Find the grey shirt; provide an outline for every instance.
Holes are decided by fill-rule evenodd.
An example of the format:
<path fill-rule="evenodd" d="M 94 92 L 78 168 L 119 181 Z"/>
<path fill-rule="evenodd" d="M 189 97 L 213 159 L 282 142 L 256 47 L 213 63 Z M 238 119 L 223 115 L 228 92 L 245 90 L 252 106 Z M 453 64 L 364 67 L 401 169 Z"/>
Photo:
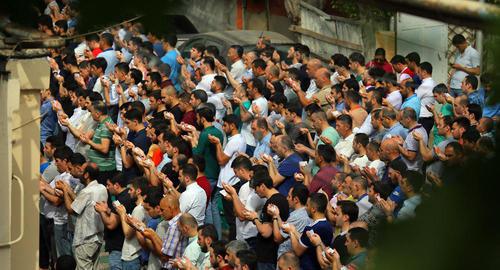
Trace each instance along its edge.
<path fill-rule="evenodd" d="M 96 242 L 103 243 L 104 224 L 99 214 L 94 208 L 96 202 L 104 201 L 106 202 L 108 198 L 108 194 L 105 186 L 94 180 L 89 183 L 86 187 L 79 192 L 71 206 L 74 212 L 77 216 L 73 241 L 73 246 L 76 247 L 83 244 Z"/>
<path fill-rule="evenodd" d="M 302 233 L 305 227 L 311 223 L 311 220 L 309 216 L 305 207 L 302 207 L 291 212 L 287 221 L 286 222 L 295 226 L 295 227 L 299 233 Z M 281 230 L 280 231 L 282 237 L 286 239 L 283 243 L 281 243 L 278 249 L 277 256 L 278 258 L 284 253 L 288 251 L 292 250 L 291 241 L 288 234 L 287 234 Z"/>

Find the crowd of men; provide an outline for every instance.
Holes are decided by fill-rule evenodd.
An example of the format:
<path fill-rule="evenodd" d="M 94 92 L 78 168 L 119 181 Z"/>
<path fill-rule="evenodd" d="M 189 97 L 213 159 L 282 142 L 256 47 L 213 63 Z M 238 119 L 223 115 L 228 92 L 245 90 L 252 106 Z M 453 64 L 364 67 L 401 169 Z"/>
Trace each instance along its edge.
<path fill-rule="evenodd" d="M 490 159 L 494 154 L 494 132 L 500 106 L 489 103 L 492 75 L 480 70 L 480 54 L 459 34 L 453 38 L 456 56 L 449 82 L 434 82 L 432 64 L 421 60 L 418 52 L 393 56 L 388 62 L 383 48 L 378 48 L 372 61 L 357 51 L 349 55 L 334 54 L 327 64 L 312 57 L 307 46 L 298 43 L 285 52 L 278 52 L 267 37 L 258 38 L 255 49 L 246 51 L 238 43 L 231 46 L 226 55 L 220 55 L 218 46 L 192 45 L 189 58 L 183 60 L 176 48 L 177 36 L 146 32 L 140 23 L 127 23 L 121 26 L 69 42 L 67 47 L 53 50 L 49 60 L 51 71 L 51 86 L 41 92 L 40 241 L 40 269 L 49 269 L 57 261 L 57 269 L 98 269 L 100 258 L 106 253 L 109 269 L 364 269 L 379 240 L 377 230 L 381 225 L 415 218 L 419 208 L 434 191 L 454 184 L 468 159 L 477 156 Z M 46 1 L 49 6 L 39 22 L 39 29 L 51 35 L 68 36 L 68 22 L 60 13 L 56 1 Z"/>

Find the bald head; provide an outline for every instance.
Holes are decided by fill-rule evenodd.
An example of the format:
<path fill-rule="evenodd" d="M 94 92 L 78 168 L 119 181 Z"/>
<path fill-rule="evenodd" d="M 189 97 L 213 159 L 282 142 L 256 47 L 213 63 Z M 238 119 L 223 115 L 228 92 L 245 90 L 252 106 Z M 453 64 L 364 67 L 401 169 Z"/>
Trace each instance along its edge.
<path fill-rule="evenodd" d="M 317 69 L 314 76 L 317 85 L 321 88 L 323 87 L 331 84 L 330 77 L 330 73 L 327 68 L 323 67 L 322 67 L 318 69 Z"/>
<path fill-rule="evenodd" d="M 290 252 L 285 252 L 279 257 L 278 262 L 278 268 L 280 269 L 295 270 L 299 270 L 300 268 L 300 263 L 299 259 L 294 253 Z"/>
<path fill-rule="evenodd" d="M 397 141 L 395 139 L 389 138 L 391 139 L 386 139 L 382 141 L 382 143 L 380 147 L 380 157 L 381 159 L 386 161 L 390 161 L 394 159 L 399 156 L 399 149 Z"/>
<path fill-rule="evenodd" d="M 175 197 L 171 195 L 165 195 L 160 202 L 160 205 L 163 206 L 167 206 L 173 208 L 171 209 L 175 209 L 179 210 L 179 202 L 178 198 Z"/>
<path fill-rule="evenodd" d="M 322 67 L 321 61 L 319 59 L 311 58 L 307 63 L 307 65 L 306 70 L 310 78 L 314 78 L 315 75 L 317 70 Z"/>

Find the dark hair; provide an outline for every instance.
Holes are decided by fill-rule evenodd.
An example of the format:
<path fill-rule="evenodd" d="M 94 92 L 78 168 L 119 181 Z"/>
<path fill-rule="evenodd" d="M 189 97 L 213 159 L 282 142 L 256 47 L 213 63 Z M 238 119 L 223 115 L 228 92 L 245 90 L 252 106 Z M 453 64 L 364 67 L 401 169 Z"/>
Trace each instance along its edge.
<path fill-rule="evenodd" d="M 328 202 L 328 200 L 324 193 L 312 193 L 309 198 L 310 202 L 310 203 L 317 211 L 321 213 L 325 213 Z"/>
<path fill-rule="evenodd" d="M 408 54 L 407 54 L 405 58 L 410 62 L 414 62 L 418 65 L 419 65 L 421 60 L 419 54 L 416 52 L 412 52 Z"/>
<path fill-rule="evenodd" d="M 283 93 L 277 92 L 271 96 L 269 100 L 269 101 L 277 104 L 278 105 L 282 104 L 280 105 L 286 106 L 287 104 L 287 98 Z"/>
<path fill-rule="evenodd" d="M 304 110 L 308 113 L 312 115 L 314 113 L 320 111 L 322 111 L 321 107 L 316 103 L 311 103 L 305 107 Z"/>
<path fill-rule="evenodd" d="M 205 50 L 209 53 L 215 56 L 219 56 L 220 53 L 218 47 L 214 46 L 215 45 L 210 45 L 205 48 Z"/>
<path fill-rule="evenodd" d="M 107 45 L 111 47 L 113 45 L 114 39 L 113 35 L 110 33 L 105 32 L 100 35 L 100 39 L 104 41 Z"/>
<path fill-rule="evenodd" d="M 238 45 L 231 45 L 230 48 L 235 49 L 237 54 L 239 58 L 242 58 L 244 50 L 242 46 Z"/>
<path fill-rule="evenodd" d="M 376 88 L 371 91 L 372 93 L 372 97 L 376 102 L 378 104 L 382 105 L 383 99 L 385 94 L 385 90 L 382 88 Z"/>
<path fill-rule="evenodd" d="M 62 137 L 60 136 L 54 135 L 52 135 L 46 138 L 46 143 L 50 143 L 53 148 L 57 148 L 61 147 L 65 145 L 65 143 Z"/>
<path fill-rule="evenodd" d="M 462 140 L 468 142 L 473 143 L 475 144 L 481 137 L 480 133 L 474 128 L 468 128 L 462 135 Z"/>
<path fill-rule="evenodd" d="M 75 55 L 73 54 L 70 54 L 66 55 L 63 59 L 63 63 L 74 66 L 78 66 L 77 60 Z"/>
<path fill-rule="evenodd" d="M 397 159 L 392 161 L 388 164 L 390 166 L 388 167 L 394 170 L 397 171 L 403 176 L 404 176 L 408 169 L 406 163 L 401 159 Z"/>
<path fill-rule="evenodd" d="M 360 94 L 357 92 L 353 90 L 348 90 L 345 94 L 345 98 L 356 104 L 359 104 L 361 100 L 362 99 Z"/>
<path fill-rule="evenodd" d="M 454 120 L 453 116 L 449 115 L 445 115 L 447 116 L 443 116 L 442 118 L 444 125 L 449 127 L 450 129 L 451 130 L 453 122 L 454 122 Z"/>
<path fill-rule="evenodd" d="M 146 196 L 144 200 L 145 203 L 149 204 L 150 207 L 155 207 L 159 206 L 161 199 L 162 201 L 163 195 L 163 191 L 160 189 L 155 188 L 151 188 L 146 192 Z"/>
<path fill-rule="evenodd" d="M 132 43 L 138 47 L 142 47 L 143 43 L 141 38 L 139 37 L 131 37 L 129 41 L 131 43 Z"/>
<path fill-rule="evenodd" d="M 189 178 L 191 181 L 195 181 L 197 179 L 198 173 L 197 168 L 195 165 L 191 164 L 186 164 L 180 169 L 183 171 L 183 175 L 189 177 Z"/>
<path fill-rule="evenodd" d="M 174 34 L 169 34 L 167 35 L 163 35 L 163 37 L 162 37 L 164 41 L 168 43 L 171 47 L 175 47 L 177 43 L 177 36 Z"/>
<path fill-rule="evenodd" d="M 62 256 L 58 257 L 56 262 L 55 269 L 58 270 L 75 270 L 76 268 L 76 261 L 74 257 L 70 255 L 60 255 Z"/>
<path fill-rule="evenodd" d="M 357 92 L 359 92 L 359 82 L 352 78 L 348 78 L 350 79 L 346 79 L 343 83 L 344 86 L 345 84 L 348 89 L 349 90 L 353 90 Z"/>
<path fill-rule="evenodd" d="M 199 89 L 192 91 L 191 94 L 192 96 L 193 94 L 194 98 L 199 100 L 203 103 L 207 102 L 208 98 L 206 91 Z"/>
<path fill-rule="evenodd" d="M 349 69 L 349 58 L 348 58 L 344 55 L 340 54 L 336 54 L 334 55 L 333 56 L 334 64 L 337 66 L 347 68 L 345 69 Z"/>
<path fill-rule="evenodd" d="M 83 175 L 88 173 L 91 180 L 97 180 L 99 176 L 99 167 L 94 163 L 89 163 L 85 168 L 83 174 Z"/>
<path fill-rule="evenodd" d="M 125 118 L 128 120 L 132 121 L 136 120 L 139 124 L 142 123 L 143 118 L 143 114 L 139 110 L 134 108 L 129 110 L 124 114 L 124 118 Z"/>
<path fill-rule="evenodd" d="M 140 189 L 141 191 L 141 195 L 145 195 L 147 194 L 148 186 L 148 179 L 143 176 L 139 176 L 141 177 L 136 177 L 132 179 L 131 179 L 129 184 L 136 189 Z"/>
<path fill-rule="evenodd" d="M 139 110 L 142 114 L 143 116 L 145 111 L 145 109 L 146 111 L 145 106 L 143 102 L 139 100 L 135 101 L 134 101 L 130 103 L 130 109 L 135 109 Z"/>
<path fill-rule="evenodd" d="M 107 107 L 103 101 L 95 101 L 91 103 L 93 104 L 92 105 L 93 109 L 103 114 L 107 114 L 108 110 L 107 111 Z"/>
<path fill-rule="evenodd" d="M 252 65 L 256 67 L 257 68 L 262 68 L 260 69 L 265 70 L 267 66 L 266 62 L 262 59 L 260 58 L 255 59 L 252 63 Z"/>
<path fill-rule="evenodd" d="M 220 241 L 216 241 L 212 242 L 211 246 L 210 246 L 213 250 L 215 257 L 220 256 L 225 260 L 225 256 L 227 255 L 225 245 L 226 247 L 226 242 L 223 240 L 218 240 Z"/>
<path fill-rule="evenodd" d="M 217 231 L 214 225 L 212 224 L 205 224 L 200 226 L 199 225 L 198 229 L 201 235 L 206 238 L 207 237 L 211 238 L 213 242 L 218 240 L 218 236 Z"/>
<path fill-rule="evenodd" d="M 452 39 L 452 44 L 455 46 L 465 43 L 466 41 L 465 37 L 461 34 L 456 34 Z"/>
<path fill-rule="evenodd" d="M 158 72 L 152 72 L 148 73 L 149 78 L 150 76 L 151 83 L 156 82 L 157 85 L 160 86 L 162 82 L 162 78 L 160 73 Z"/>
<path fill-rule="evenodd" d="M 192 156 L 193 162 L 197 167 L 199 171 L 203 172 L 205 169 L 206 163 L 204 157 L 201 155 L 194 155 Z"/>
<path fill-rule="evenodd" d="M 471 124 L 469 119 L 465 117 L 461 116 L 454 119 L 453 123 L 456 123 L 463 128 L 467 130 L 470 128 Z"/>
<path fill-rule="evenodd" d="M 346 124 L 350 127 L 351 130 L 352 128 L 352 119 L 350 115 L 347 114 L 343 114 L 337 117 L 337 121 L 340 121 Z"/>
<path fill-rule="evenodd" d="M 105 58 L 101 57 L 97 57 L 97 58 L 91 60 L 91 66 L 95 66 L 97 69 L 101 68 L 103 73 L 105 71 L 107 67 L 107 63 Z"/>
<path fill-rule="evenodd" d="M 262 81 L 259 79 L 255 77 L 250 80 L 252 83 L 253 87 L 257 89 L 257 92 L 263 95 L 264 95 L 266 90 L 264 85 Z"/>
<path fill-rule="evenodd" d="M 368 75 L 377 80 L 381 78 L 385 75 L 385 70 L 379 67 L 371 67 L 368 71 Z"/>
<path fill-rule="evenodd" d="M 342 200 L 337 202 L 337 206 L 341 208 L 342 214 L 347 215 L 349 218 L 349 222 L 351 223 L 357 220 L 358 218 L 359 212 L 359 208 L 355 202 L 347 200 Z"/>
<path fill-rule="evenodd" d="M 291 195 L 292 198 L 298 198 L 300 203 L 303 205 L 306 205 L 309 195 L 309 191 L 307 187 L 304 184 L 300 183 L 295 183 L 292 188 Z"/>
<path fill-rule="evenodd" d="M 263 184 L 269 189 L 273 188 L 273 183 L 272 178 L 271 178 L 267 169 L 267 168 L 264 170 L 254 170 L 254 173 L 252 179 L 252 183 L 254 187 L 257 187 Z"/>
<path fill-rule="evenodd" d="M 357 62 L 361 65 L 364 66 L 365 64 L 365 58 L 361 53 L 357 52 L 353 52 L 353 53 L 349 55 L 349 60 L 352 62 Z"/>
<path fill-rule="evenodd" d="M 396 55 L 394 56 L 393 56 L 391 60 L 391 64 L 395 65 L 396 64 L 406 64 L 406 58 L 401 55 Z"/>
<path fill-rule="evenodd" d="M 285 109 L 289 111 L 290 113 L 294 113 L 299 117 L 303 116 L 302 115 L 302 109 L 300 105 L 294 102 L 295 103 L 288 103 L 285 107 Z"/>
<path fill-rule="evenodd" d="M 402 119 L 407 118 L 408 118 L 413 121 L 417 121 L 417 115 L 414 109 L 410 107 L 403 108 Z"/>
<path fill-rule="evenodd" d="M 69 160 L 72 165 L 83 165 L 86 161 L 85 157 L 82 154 L 78 153 L 73 153 L 69 159 Z"/>
<path fill-rule="evenodd" d="M 310 50 L 308 46 L 307 45 L 299 44 L 298 44 L 296 48 L 294 47 L 297 52 L 298 50 L 298 52 L 306 57 L 309 57 L 310 55 Z"/>
<path fill-rule="evenodd" d="M 129 66 L 128 64 L 124 62 L 120 62 L 115 65 L 115 70 L 118 70 L 124 72 L 126 75 L 130 70 Z"/>
<path fill-rule="evenodd" d="M 231 164 L 231 168 L 234 169 L 242 168 L 246 170 L 251 170 L 252 168 L 252 164 L 251 160 L 247 157 L 243 155 L 240 155 L 235 158 Z"/>
<path fill-rule="evenodd" d="M 357 241 L 360 246 L 364 248 L 368 248 L 369 232 L 365 229 L 360 227 L 357 227 L 349 229 L 348 234 L 349 238 L 353 241 Z"/>
<path fill-rule="evenodd" d="M 491 132 L 493 130 L 495 122 L 494 124 L 494 122 L 492 118 L 490 117 L 482 117 L 483 120 L 484 118 L 484 125 L 487 132 Z"/>
<path fill-rule="evenodd" d="M 333 146 L 329 144 L 320 144 L 322 145 L 318 145 L 317 149 L 318 155 L 322 157 L 325 162 L 330 163 L 335 162 L 336 160 L 336 152 Z"/>
<path fill-rule="evenodd" d="M 224 91 L 226 88 L 228 83 L 227 82 L 226 78 L 223 76 L 218 75 L 214 77 L 214 81 L 221 87 L 221 91 Z"/>
<path fill-rule="evenodd" d="M 233 114 L 228 114 L 224 116 L 222 120 L 225 122 L 226 122 L 230 125 L 231 124 L 233 124 L 237 130 L 239 126 L 241 121 L 240 122 L 240 117 L 237 116 Z"/>
<path fill-rule="evenodd" d="M 236 257 L 240 260 L 240 264 L 242 267 L 246 265 L 247 265 L 248 269 L 251 270 L 257 270 L 257 263 L 258 259 L 256 254 L 255 251 L 251 250 L 240 250 L 236 253 Z"/>
<path fill-rule="evenodd" d="M 412 187 L 413 191 L 418 193 L 421 189 L 425 181 L 425 178 L 422 173 L 412 170 L 407 170 L 407 171 L 404 176 L 404 177 L 410 186 Z"/>
<path fill-rule="evenodd" d="M 211 70 L 214 70 L 215 68 L 215 62 L 213 57 L 209 56 L 204 56 L 202 60 L 202 61 L 204 64 L 209 66 Z"/>
<path fill-rule="evenodd" d="M 360 144 L 364 147 L 366 147 L 368 145 L 369 141 L 369 136 L 367 134 L 363 133 L 357 133 L 355 136 L 353 141 Z"/>
<path fill-rule="evenodd" d="M 472 75 L 467 75 L 465 78 L 465 82 L 469 84 L 471 84 L 472 88 L 475 90 L 477 89 L 478 85 L 478 80 L 476 76 Z"/>
<path fill-rule="evenodd" d="M 59 27 L 60 28 L 64 30 L 64 32 L 67 32 L 68 28 L 68 24 L 66 20 L 57 20 L 54 24 L 54 25 Z"/>
<path fill-rule="evenodd" d="M 455 154 L 462 155 L 464 154 L 464 150 L 462 145 L 458 142 L 456 141 L 452 141 L 446 145 L 446 148 L 450 147 L 451 148 L 452 148 Z"/>
<path fill-rule="evenodd" d="M 142 81 L 143 77 L 143 75 L 141 71 L 137 69 L 133 68 L 129 70 L 130 74 L 130 78 L 134 80 L 134 84 L 137 84 Z"/>
<path fill-rule="evenodd" d="M 94 41 L 98 42 L 99 40 L 99 35 L 97 33 L 93 33 L 93 34 L 86 35 L 85 39 L 87 42 Z"/>
<path fill-rule="evenodd" d="M 385 55 L 386 53 L 384 48 L 377 48 L 375 51 L 375 55 L 383 55 L 385 58 Z"/>
<path fill-rule="evenodd" d="M 381 198 L 385 200 L 389 197 L 393 190 L 393 189 L 389 183 L 387 183 L 379 181 L 373 181 L 370 186 L 373 186 L 374 192 L 380 195 Z"/>
<path fill-rule="evenodd" d="M 203 107 L 196 109 L 196 114 L 198 114 L 200 118 L 204 118 L 206 121 L 210 122 L 214 121 L 215 113 L 215 111 L 208 107 Z"/>
<path fill-rule="evenodd" d="M 127 178 L 125 176 L 122 172 L 118 172 L 118 173 L 108 180 L 113 184 L 118 184 L 122 187 L 126 187 L 128 182 Z"/>
<path fill-rule="evenodd" d="M 429 74 L 432 74 L 433 69 L 432 65 L 428 62 L 422 62 L 419 66 L 420 69 L 425 71 Z"/>
<path fill-rule="evenodd" d="M 70 161 L 71 156 L 73 155 L 73 151 L 67 146 L 61 146 L 63 147 L 59 147 L 55 150 L 53 155 L 54 159 L 59 159 L 63 160 Z"/>
<path fill-rule="evenodd" d="M 46 14 L 39 16 L 38 19 L 37 23 L 42 26 L 45 26 L 52 30 L 53 26 L 53 23 L 52 18 L 48 15 L 44 15 Z"/>
<path fill-rule="evenodd" d="M 441 94 L 443 94 L 448 93 L 448 89 L 446 85 L 443 83 L 441 83 L 437 85 L 433 88 L 432 92 L 434 93 Z"/>
<path fill-rule="evenodd" d="M 469 103 L 468 105 L 467 103 L 467 108 L 468 112 L 474 115 L 475 120 L 479 121 L 482 117 L 482 109 L 480 105 L 473 103 Z"/>

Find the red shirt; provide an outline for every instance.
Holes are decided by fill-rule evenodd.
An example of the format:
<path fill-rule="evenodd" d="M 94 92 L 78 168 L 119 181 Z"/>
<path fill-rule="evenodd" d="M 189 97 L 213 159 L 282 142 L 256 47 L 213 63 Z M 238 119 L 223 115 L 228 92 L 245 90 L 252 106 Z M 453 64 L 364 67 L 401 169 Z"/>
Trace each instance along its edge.
<path fill-rule="evenodd" d="M 99 48 L 96 48 L 92 50 L 92 53 L 94 57 L 95 58 L 103 51 Z"/>
<path fill-rule="evenodd" d="M 310 193 L 314 193 L 321 189 L 328 195 L 328 199 L 331 199 L 333 195 L 333 191 L 331 182 L 332 178 L 336 175 L 337 171 L 336 167 L 326 166 L 321 168 L 313 178 L 308 188 Z"/>
<path fill-rule="evenodd" d="M 196 179 L 197 184 L 205 191 L 207 198 L 207 205 L 210 200 L 211 194 L 211 187 L 209 182 L 206 176 L 201 176 Z"/>
<path fill-rule="evenodd" d="M 181 120 L 181 122 L 195 126 L 196 124 L 196 115 L 194 110 L 192 110 L 188 112 L 185 112 Z"/>
<path fill-rule="evenodd" d="M 377 62 L 372 60 L 366 66 L 367 68 L 376 67 L 383 69 L 386 73 L 394 73 L 392 65 L 387 61 L 387 60 L 382 63 Z"/>

